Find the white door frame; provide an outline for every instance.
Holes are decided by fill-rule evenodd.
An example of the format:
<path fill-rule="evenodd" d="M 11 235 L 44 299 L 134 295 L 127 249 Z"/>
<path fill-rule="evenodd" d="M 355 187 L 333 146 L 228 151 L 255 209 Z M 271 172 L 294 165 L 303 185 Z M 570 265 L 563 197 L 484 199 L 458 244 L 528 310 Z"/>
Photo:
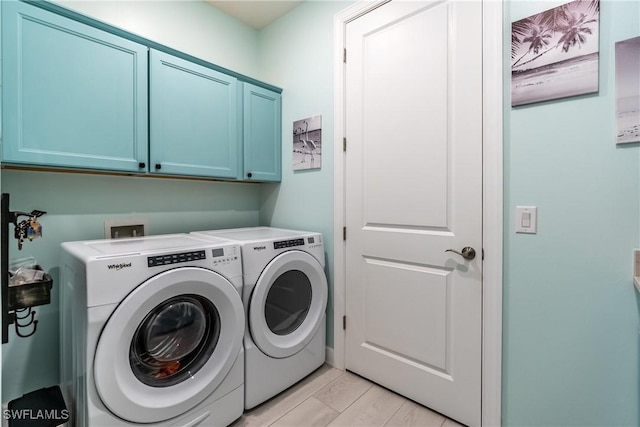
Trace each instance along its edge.
<path fill-rule="evenodd" d="M 482 396 L 482 426 L 501 426 L 502 323 L 502 267 L 503 239 L 503 88 L 502 76 L 503 60 L 502 18 L 503 8 L 501 0 L 483 0 L 483 5 L 483 248 L 484 252 L 483 279 Z M 345 370 L 345 332 L 342 328 L 342 319 L 345 314 L 346 287 L 345 278 L 345 243 L 341 238 L 345 221 L 345 155 L 342 148 L 345 131 L 344 113 L 345 69 L 343 61 L 343 52 L 345 41 L 346 24 L 390 0 L 361 0 L 334 16 L 334 226 L 334 347 L 328 351 L 328 362 L 339 369 Z"/>

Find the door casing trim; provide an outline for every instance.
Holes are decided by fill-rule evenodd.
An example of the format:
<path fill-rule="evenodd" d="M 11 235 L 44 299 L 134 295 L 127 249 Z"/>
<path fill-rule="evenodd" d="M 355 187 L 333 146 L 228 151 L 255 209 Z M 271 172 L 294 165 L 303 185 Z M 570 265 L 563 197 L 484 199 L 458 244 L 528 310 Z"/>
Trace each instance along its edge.
<path fill-rule="evenodd" d="M 503 204 L 503 82 L 502 78 L 503 60 L 503 7 L 502 2 L 493 0 L 482 0 L 483 4 L 483 210 L 483 246 L 484 254 L 483 271 L 482 332 L 482 426 L 501 426 L 502 332 Z M 347 22 L 348 23 L 391 0 L 360 0 L 334 16 L 334 241 L 334 275 L 333 280 L 334 308 L 334 345 L 331 351 L 331 362 L 338 369 L 345 370 L 345 332 L 342 328 L 342 318 L 346 313 L 345 242 L 338 237 L 342 235 L 345 222 L 345 152 L 341 149 L 345 132 L 344 112 L 345 70 L 343 55 Z"/>

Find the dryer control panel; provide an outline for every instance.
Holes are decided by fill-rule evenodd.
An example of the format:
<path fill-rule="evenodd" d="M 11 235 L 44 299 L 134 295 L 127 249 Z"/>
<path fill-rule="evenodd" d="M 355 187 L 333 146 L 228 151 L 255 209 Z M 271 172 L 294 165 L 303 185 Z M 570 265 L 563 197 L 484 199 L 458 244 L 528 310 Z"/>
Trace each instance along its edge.
<path fill-rule="evenodd" d="M 160 255 L 147 257 L 148 267 L 152 267 L 164 265 L 188 262 L 196 260 L 202 260 L 206 258 L 205 251 L 203 250 L 197 250 L 199 251 L 194 251 Z"/>
<path fill-rule="evenodd" d="M 238 260 L 238 256 L 237 249 L 234 247 L 226 249 L 220 248 L 212 249 L 213 263 L 214 266 L 225 265 L 234 262 Z"/>

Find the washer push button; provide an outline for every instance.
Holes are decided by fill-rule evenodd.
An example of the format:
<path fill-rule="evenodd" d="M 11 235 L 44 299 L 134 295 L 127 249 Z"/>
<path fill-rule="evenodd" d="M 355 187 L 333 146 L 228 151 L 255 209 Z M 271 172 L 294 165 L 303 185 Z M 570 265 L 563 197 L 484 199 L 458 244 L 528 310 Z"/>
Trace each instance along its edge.
<path fill-rule="evenodd" d="M 304 239 L 295 239 L 291 240 L 275 242 L 274 243 L 274 249 L 280 249 L 299 246 L 303 246 L 305 243 Z"/>
<path fill-rule="evenodd" d="M 238 257 L 236 255 L 235 257 L 229 256 L 230 257 L 214 259 L 213 264 L 217 266 L 218 265 L 226 265 L 233 261 L 233 260 L 237 260 Z"/>

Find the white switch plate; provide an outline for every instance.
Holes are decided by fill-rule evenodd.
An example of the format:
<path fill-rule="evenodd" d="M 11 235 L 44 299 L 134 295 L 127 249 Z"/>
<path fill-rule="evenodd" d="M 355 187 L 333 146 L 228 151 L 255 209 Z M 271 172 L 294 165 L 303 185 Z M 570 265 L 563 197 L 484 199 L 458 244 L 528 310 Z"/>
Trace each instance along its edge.
<path fill-rule="evenodd" d="M 537 233 L 537 207 L 533 206 L 516 206 L 515 223 L 515 233 L 522 233 L 533 234 Z"/>

